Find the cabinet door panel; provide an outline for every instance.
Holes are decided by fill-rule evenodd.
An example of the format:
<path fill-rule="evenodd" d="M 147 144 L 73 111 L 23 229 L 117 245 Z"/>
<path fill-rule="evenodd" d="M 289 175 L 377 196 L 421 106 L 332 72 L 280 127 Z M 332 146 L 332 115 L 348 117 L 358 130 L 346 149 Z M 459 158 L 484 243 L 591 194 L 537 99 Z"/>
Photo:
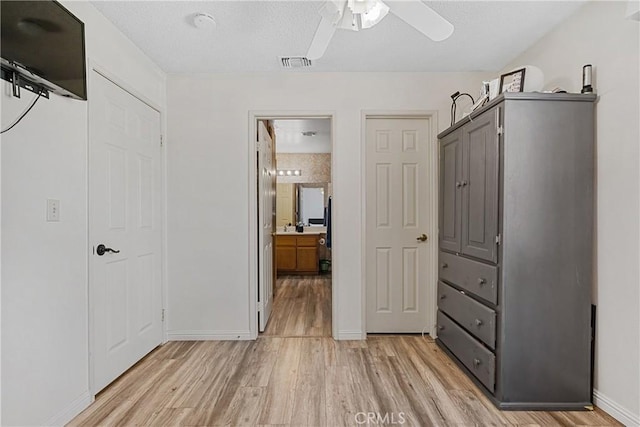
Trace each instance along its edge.
<path fill-rule="evenodd" d="M 318 266 L 317 251 L 316 247 L 297 247 L 297 272 L 318 272 Z"/>
<path fill-rule="evenodd" d="M 464 127 L 463 144 L 462 231 L 462 253 L 488 261 L 497 262 L 496 240 L 498 221 L 498 137 L 496 129 L 496 110 L 490 110 L 485 113 Z"/>
<path fill-rule="evenodd" d="M 297 266 L 297 252 L 295 246 L 276 246 L 277 271 L 295 271 Z"/>
<path fill-rule="evenodd" d="M 462 138 L 462 130 L 460 129 L 443 138 L 441 142 L 440 163 L 440 178 L 439 215 L 439 242 L 442 249 L 460 253 L 461 245 L 461 226 L 462 204 L 460 183 L 462 180 L 462 153 L 463 149 Z"/>

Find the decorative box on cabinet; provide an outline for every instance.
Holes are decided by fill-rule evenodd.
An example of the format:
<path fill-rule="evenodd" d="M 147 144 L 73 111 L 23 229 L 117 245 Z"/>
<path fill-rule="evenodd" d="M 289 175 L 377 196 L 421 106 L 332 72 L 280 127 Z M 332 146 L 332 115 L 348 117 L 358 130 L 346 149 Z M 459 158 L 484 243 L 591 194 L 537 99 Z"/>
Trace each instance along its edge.
<path fill-rule="evenodd" d="M 509 93 L 501 95 L 489 104 L 440 134 L 439 273 L 437 342 L 500 408 L 535 410 L 583 409 L 591 406 L 591 302 L 594 213 L 594 95 Z"/>

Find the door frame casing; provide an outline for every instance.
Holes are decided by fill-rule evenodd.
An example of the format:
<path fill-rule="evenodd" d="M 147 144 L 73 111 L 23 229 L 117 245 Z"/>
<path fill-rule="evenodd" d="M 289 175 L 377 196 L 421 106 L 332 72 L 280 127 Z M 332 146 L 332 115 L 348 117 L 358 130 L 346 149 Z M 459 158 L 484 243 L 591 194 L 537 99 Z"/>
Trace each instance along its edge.
<path fill-rule="evenodd" d="M 130 85 L 111 70 L 101 65 L 94 60 L 88 59 L 87 86 L 88 102 L 92 102 L 90 97 L 95 84 L 95 73 L 108 80 L 159 113 L 160 117 L 160 135 L 163 141 L 160 152 L 161 158 L 160 171 L 161 175 L 160 202 L 161 254 L 160 258 L 161 302 L 165 315 L 161 325 L 162 333 L 162 339 L 160 345 L 164 344 L 168 341 L 167 332 L 168 317 L 166 308 L 168 299 L 167 262 L 167 235 L 166 231 L 167 211 L 167 199 L 166 170 L 167 166 L 166 149 L 166 113 L 163 106 L 153 101 Z M 96 395 L 94 376 L 93 348 L 95 341 L 93 337 L 94 326 L 93 315 L 95 308 L 92 290 L 92 244 L 91 194 L 91 148 L 90 131 L 92 124 L 92 119 L 89 106 L 87 112 L 88 121 L 87 132 L 87 168 L 86 179 L 87 203 L 86 207 L 87 239 L 87 255 L 86 272 L 87 276 L 88 328 L 88 345 L 87 349 L 88 365 L 89 392 L 93 401 Z"/>
<path fill-rule="evenodd" d="M 361 110 L 361 164 L 364 171 L 367 163 L 367 135 L 366 128 L 368 119 L 423 119 L 428 121 L 429 130 L 427 160 L 429 169 L 428 174 L 428 186 L 432 189 L 431 196 L 428 200 L 429 228 L 432 234 L 428 239 L 429 254 L 427 268 L 428 273 L 426 290 L 431 303 L 427 305 L 427 323 L 423 331 L 427 333 L 432 337 L 436 338 L 436 330 L 438 259 L 438 193 L 439 151 L 437 135 L 438 112 L 434 110 Z M 366 255 L 367 245 L 367 235 L 366 231 L 367 219 L 367 175 L 363 172 L 361 183 L 361 203 L 362 209 L 361 232 L 362 237 L 361 248 L 363 258 L 361 275 L 362 279 L 361 288 L 361 298 L 363 334 L 364 339 L 367 334 L 367 293 L 367 259 Z"/>
<path fill-rule="evenodd" d="M 248 115 L 249 122 L 248 131 L 248 163 L 249 239 L 248 265 L 249 273 L 249 323 L 250 339 L 255 340 L 258 336 L 258 278 L 257 251 L 258 243 L 257 210 L 257 152 L 256 148 L 257 124 L 258 120 L 299 119 L 331 119 L 331 172 L 332 192 L 334 200 L 339 190 L 335 179 L 336 161 L 336 115 L 335 111 L 321 110 L 249 110 Z M 332 282 L 332 335 L 336 340 L 338 336 L 338 293 L 339 285 L 335 273 L 339 264 L 339 245 L 336 243 L 339 239 L 334 218 L 332 224 L 332 270 L 331 274 Z M 338 215 L 334 203 L 332 209 L 332 219 Z"/>

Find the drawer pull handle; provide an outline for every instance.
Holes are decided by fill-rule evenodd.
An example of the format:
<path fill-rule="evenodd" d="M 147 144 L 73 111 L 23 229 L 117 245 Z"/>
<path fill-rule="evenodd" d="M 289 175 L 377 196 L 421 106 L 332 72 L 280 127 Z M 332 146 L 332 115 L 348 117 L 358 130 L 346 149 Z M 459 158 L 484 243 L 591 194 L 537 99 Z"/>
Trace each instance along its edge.
<path fill-rule="evenodd" d="M 447 263 L 443 263 L 441 268 L 444 269 L 448 268 L 448 264 Z"/>
<path fill-rule="evenodd" d="M 481 326 L 483 323 L 484 322 L 480 319 L 475 319 L 475 323 L 477 326 Z"/>
<path fill-rule="evenodd" d="M 478 280 L 478 284 L 482 286 L 483 285 L 487 283 L 486 279 L 482 278 L 479 278 Z"/>
<path fill-rule="evenodd" d="M 475 367 L 479 367 L 481 363 L 481 360 L 477 358 L 475 358 L 473 362 Z"/>

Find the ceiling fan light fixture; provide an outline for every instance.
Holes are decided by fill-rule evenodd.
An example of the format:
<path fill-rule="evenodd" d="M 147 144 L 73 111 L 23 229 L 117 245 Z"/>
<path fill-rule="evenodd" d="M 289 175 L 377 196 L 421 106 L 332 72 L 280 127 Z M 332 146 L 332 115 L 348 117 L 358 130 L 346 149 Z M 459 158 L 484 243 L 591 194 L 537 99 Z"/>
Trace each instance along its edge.
<path fill-rule="evenodd" d="M 347 29 L 354 31 L 371 28 L 382 20 L 388 13 L 390 8 L 380 0 L 348 0 L 340 16 L 341 18 L 337 24 L 340 28 Z"/>
<path fill-rule="evenodd" d="M 429 38 L 434 41 L 441 41 L 450 37 L 454 30 L 454 26 L 437 12 L 420 0 L 403 0 L 395 1 L 389 6 L 381 0 L 327 0 L 320 10 L 321 20 L 316 30 L 307 53 L 306 57 L 312 60 L 316 60 L 322 57 L 326 51 L 337 29 L 348 29 L 354 31 L 370 28 L 378 23 L 390 12 Z"/>
<path fill-rule="evenodd" d="M 362 14 L 367 12 L 372 9 L 379 0 L 348 0 L 347 3 L 348 8 L 352 11 L 353 14 Z"/>
<path fill-rule="evenodd" d="M 388 13 L 390 9 L 387 5 L 380 0 L 378 0 L 368 11 L 361 14 L 361 25 L 363 29 L 370 28 L 380 22 Z"/>

